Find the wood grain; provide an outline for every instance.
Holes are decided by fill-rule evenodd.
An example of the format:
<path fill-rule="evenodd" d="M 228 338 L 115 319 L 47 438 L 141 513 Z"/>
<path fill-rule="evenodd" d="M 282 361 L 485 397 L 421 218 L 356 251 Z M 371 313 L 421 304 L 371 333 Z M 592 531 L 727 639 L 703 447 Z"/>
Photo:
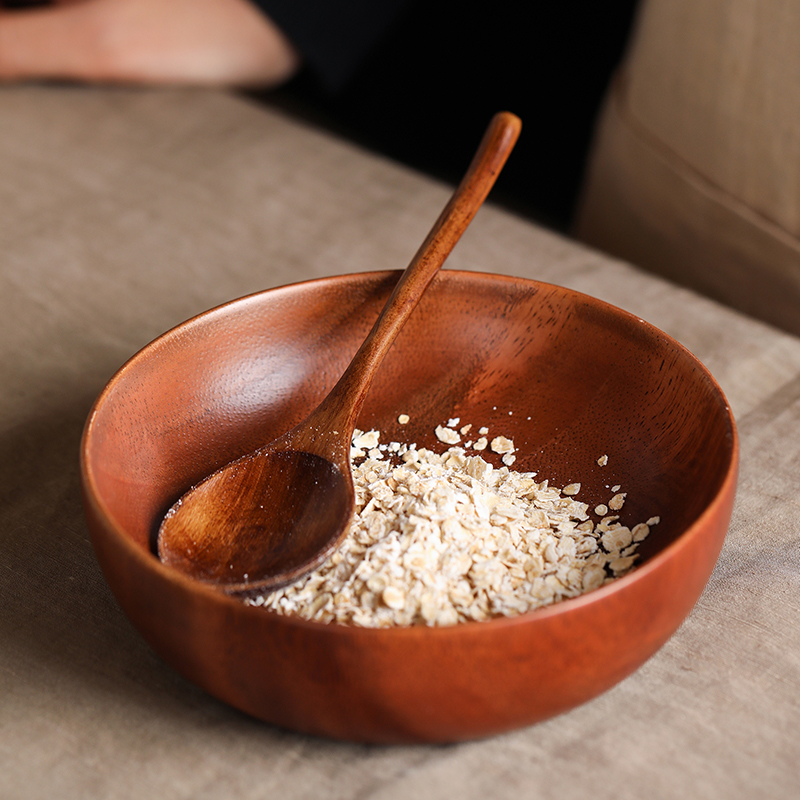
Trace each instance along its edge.
<path fill-rule="evenodd" d="M 251 607 L 188 579 L 158 562 L 152 551 L 152 534 L 165 509 L 201 476 L 287 430 L 320 402 L 349 362 L 396 283 L 398 273 L 371 273 L 320 280 L 254 295 L 200 316 L 149 345 L 115 376 L 98 399 L 83 435 L 82 470 L 86 510 L 96 552 L 108 581 L 126 613 L 158 653 L 184 675 L 224 701 L 271 723 L 310 733 L 369 742 L 450 741 L 478 737 L 539 721 L 583 702 L 614 685 L 650 657 L 682 623 L 709 578 L 727 530 L 736 486 L 738 443 L 732 416 L 719 387 L 698 361 L 675 341 L 636 317 L 570 290 L 522 279 L 446 271 L 439 274 L 386 357 L 358 418 L 360 427 L 380 427 L 389 438 L 400 435 L 397 414 L 411 415 L 403 434 L 424 446 L 438 446 L 432 428 L 452 416 L 511 435 L 519 449 L 517 467 L 561 483 L 581 481 L 581 499 L 591 504 L 607 498 L 609 485 L 620 483 L 629 493 L 622 520 L 657 514 L 663 519 L 648 540 L 644 562 L 635 572 L 591 594 L 516 618 L 437 629 L 373 630 L 305 622 Z M 606 453 L 610 463 L 601 469 L 596 460 Z"/>

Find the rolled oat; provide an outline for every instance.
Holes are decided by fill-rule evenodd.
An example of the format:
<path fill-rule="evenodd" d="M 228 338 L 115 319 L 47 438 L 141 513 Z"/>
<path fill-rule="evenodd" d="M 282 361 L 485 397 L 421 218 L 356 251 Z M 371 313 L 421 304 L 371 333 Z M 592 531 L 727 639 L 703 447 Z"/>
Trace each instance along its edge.
<path fill-rule="evenodd" d="M 374 627 L 421 625 L 447 625 L 521 614 L 601 587 L 635 567 L 636 549 L 659 520 L 656 516 L 629 529 L 602 504 L 593 511 L 603 519 L 593 522 L 587 505 L 576 498 L 581 484 L 573 483 L 560 490 L 536 479 L 536 473 L 511 471 L 515 449 L 514 442 L 500 435 L 491 440 L 490 449 L 502 457 L 505 466 L 495 467 L 477 453 L 487 446 L 488 428 L 481 427 L 471 452 L 460 444 L 458 417 L 435 429 L 436 438 L 451 446 L 441 454 L 398 441 L 382 445 L 378 431 L 355 431 L 351 452 L 356 493 L 356 512 L 348 537 L 328 561 L 300 581 L 273 593 L 245 601 L 281 613 L 320 621 Z"/>

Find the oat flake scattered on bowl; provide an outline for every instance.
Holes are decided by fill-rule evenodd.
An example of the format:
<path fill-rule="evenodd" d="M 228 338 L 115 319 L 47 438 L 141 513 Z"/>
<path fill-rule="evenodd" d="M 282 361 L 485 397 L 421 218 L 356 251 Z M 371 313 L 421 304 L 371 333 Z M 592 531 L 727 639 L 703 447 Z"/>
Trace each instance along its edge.
<path fill-rule="evenodd" d="M 381 445 L 379 431 L 355 432 L 352 451 L 357 510 L 347 539 L 326 563 L 297 583 L 273 593 L 245 601 L 281 613 L 321 621 L 372 627 L 443 625 L 517 615 L 597 588 L 633 569 L 637 548 L 658 520 L 655 516 L 631 529 L 619 523 L 617 516 L 605 517 L 596 524 L 590 519 L 587 505 L 575 498 L 580 484 L 571 484 L 563 490 L 535 480 L 536 473 L 522 473 L 494 467 L 480 456 L 456 445 L 439 454 L 397 441 Z M 506 457 L 514 452 L 513 441 L 502 437 L 492 440 L 492 449 Z"/>

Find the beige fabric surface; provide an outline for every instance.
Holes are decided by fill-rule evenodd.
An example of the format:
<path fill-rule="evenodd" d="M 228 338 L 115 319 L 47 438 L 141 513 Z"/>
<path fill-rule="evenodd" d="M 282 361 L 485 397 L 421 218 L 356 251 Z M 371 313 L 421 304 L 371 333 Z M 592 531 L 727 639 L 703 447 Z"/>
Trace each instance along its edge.
<path fill-rule="evenodd" d="M 711 369 L 728 395 L 743 436 L 740 491 L 727 543 L 706 591 L 685 624 L 658 654 L 627 680 L 593 702 L 542 724 L 486 740 L 451 746 L 371 747 L 308 738 L 251 720 L 204 695 L 160 662 L 124 617 L 105 584 L 90 547 L 80 505 L 77 449 L 83 421 L 93 398 L 125 359 L 163 330 L 215 304 L 269 286 L 325 274 L 404 267 L 447 197 L 449 189 L 246 99 L 214 92 L 21 87 L 0 90 L 0 692 L 0 798 L 304 798 L 754 798 L 797 797 L 800 754 L 800 531 L 797 487 L 800 468 L 800 340 L 567 240 L 493 207 L 483 208 L 448 265 L 541 278 L 600 296 L 643 317 L 682 341 Z"/>
<path fill-rule="evenodd" d="M 796 333 L 800 333 L 800 19 L 800 4 L 787 0 L 644 0 L 625 63 L 610 92 L 599 124 L 575 231 L 583 240 Z"/>

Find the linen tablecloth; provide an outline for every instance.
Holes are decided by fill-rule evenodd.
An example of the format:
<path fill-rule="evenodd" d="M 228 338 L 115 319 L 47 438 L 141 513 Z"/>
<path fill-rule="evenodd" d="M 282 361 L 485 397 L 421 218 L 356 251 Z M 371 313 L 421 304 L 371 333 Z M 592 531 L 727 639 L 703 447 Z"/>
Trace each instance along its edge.
<path fill-rule="evenodd" d="M 27 85 L 0 91 L 0 798 L 310 798 L 750 798 L 800 796 L 800 502 L 800 340 L 568 240 L 491 204 L 482 209 L 447 266 L 531 277 L 569 286 L 630 310 L 677 338 L 702 360 L 721 384 L 735 413 L 742 440 L 742 471 L 732 525 L 716 570 L 692 614 L 662 650 L 633 675 L 594 701 L 542 724 L 485 740 L 450 746 L 375 747 L 315 739 L 270 727 L 230 709 L 184 681 L 154 655 L 116 605 L 95 561 L 82 515 L 77 446 L 89 405 L 115 370 L 142 345 L 189 316 L 246 293 L 317 276 L 404 267 L 449 195 L 450 188 L 250 98 L 209 90 L 150 91 Z"/>

